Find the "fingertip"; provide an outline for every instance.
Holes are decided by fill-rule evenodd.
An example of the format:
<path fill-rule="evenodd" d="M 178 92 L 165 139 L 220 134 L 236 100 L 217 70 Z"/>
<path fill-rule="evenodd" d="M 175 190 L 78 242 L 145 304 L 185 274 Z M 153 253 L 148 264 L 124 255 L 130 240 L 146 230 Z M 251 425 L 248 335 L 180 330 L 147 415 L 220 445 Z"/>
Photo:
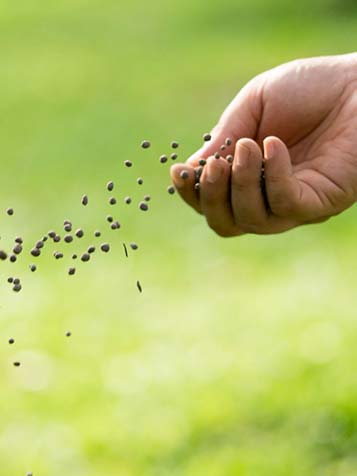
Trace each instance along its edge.
<path fill-rule="evenodd" d="M 288 154 L 288 150 L 286 145 L 285 144 L 282 140 L 275 136 L 269 136 L 264 139 L 263 143 L 264 153 L 264 159 L 269 160 L 273 159 L 278 156 Z"/>
<path fill-rule="evenodd" d="M 170 171 L 171 177 L 172 179 L 179 188 L 186 186 L 188 183 L 192 182 L 192 178 L 193 180 L 195 176 L 194 168 L 189 164 L 183 163 L 179 163 L 172 166 L 171 165 Z"/>

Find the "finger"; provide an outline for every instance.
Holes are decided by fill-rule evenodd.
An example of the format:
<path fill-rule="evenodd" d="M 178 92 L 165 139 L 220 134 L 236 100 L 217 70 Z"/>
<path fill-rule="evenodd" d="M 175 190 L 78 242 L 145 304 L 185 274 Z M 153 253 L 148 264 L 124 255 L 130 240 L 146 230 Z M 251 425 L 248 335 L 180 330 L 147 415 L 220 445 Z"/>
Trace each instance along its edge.
<path fill-rule="evenodd" d="M 278 137 L 269 137 L 264 140 L 264 156 L 265 154 L 264 167 L 265 183 L 267 198 L 271 211 L 276 215 L 283 217 L 296 217 L 304 214 L 304 204 L 301 199 L 301 184 L 294 175 L 290 155 L 287 147 Z"/>
<path fill-rule="evenodd" d="M 202 211 L 206 217 L 207 223 L 215 232 L 221 236 L 231 236 L 240 234 L 235 226 L 230 203 L 230 164 L 222 158 L 218 159 L 211 157 L 207 161 L 207 165 L 205 166 L 201 177 L 200 186 L 200 202 Z"/>
<path fill-rule="evenodd" d="M 188 164 L 183 164 L 179 163 L 172 166 L 170 170 L 171 177 L 175 186 L 175 187 L 184 201 L 193 208 L 199 213 L 202 213 L 199 200 L 199 196 L 198 192 L 194 189 L 195 181 L 195 171 L 193 167 Z M 182 174 L 186 171 L 188 175 Z"/>
<path fill-rule="evenodd" d="M 263 160 L 263 155 L 261 150 L 257 143 L 251 139 L 240 139 L 237 143 L 232 169 L 231 186 L 231 199 L 233 214 L 237 225 L 246 232 L 258 232 L 263 233 L 268 217 L 268 213 L 266 208 L 261 186 L 261 180 Z"/>

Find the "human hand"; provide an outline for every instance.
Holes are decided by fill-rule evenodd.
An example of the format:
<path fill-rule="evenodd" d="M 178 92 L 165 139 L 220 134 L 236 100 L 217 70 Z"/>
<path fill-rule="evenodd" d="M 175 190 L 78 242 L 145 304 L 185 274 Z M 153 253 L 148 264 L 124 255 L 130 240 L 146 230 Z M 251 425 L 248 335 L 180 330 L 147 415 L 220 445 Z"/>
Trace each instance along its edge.
<path fill-rule="evenodd" d="M 223 114 L 211 134 L 212 138 L 184 164 L 175 164 L 171 170 L 172 179 L 182 198 L 198 212 L 204 214 L 210 227 L 221 236 L 235 236 L 247 233 L 266 234 L 282 232 L 303 224 L 322 222 L 350 207 L 357 199 L 357 54 L 344 55 L 297 60 L 277 67 L 254 78 L 239 93 Z M 200 179 L 199 191 L 195 189 L 195 172 L 201 159 L 206 159 Z M 221 148 L 227 138 L 231 139 L 232 144 Z M 187 178 L 180 177 L 184 169 L 189 173 Z M 264 165 L 264 187 L 260 177 Z M 217 159 L 213 156 L 217 152 L 222 156 Z M 232 165 L 229 161 L 230 155 L 234 155 Z"/>

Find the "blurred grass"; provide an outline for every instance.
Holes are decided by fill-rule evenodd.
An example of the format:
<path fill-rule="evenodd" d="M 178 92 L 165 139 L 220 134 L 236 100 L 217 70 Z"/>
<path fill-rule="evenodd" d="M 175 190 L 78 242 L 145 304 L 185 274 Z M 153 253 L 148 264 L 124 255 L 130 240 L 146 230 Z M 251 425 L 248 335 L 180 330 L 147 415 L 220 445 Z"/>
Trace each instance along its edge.
<path fill-rule="evenodd" d="M 15 234 L 24 234 L 28 246 L 50 228 L 59 228 L 65 217 L 88 231 L 82 245 L 64 245 L 79 251 L 94 240 L 88 237 L 98 227 L 112 243 L 112 254 L 97 256 L 70 279 L 66 274 L 70 259 L 55 263 L 49 250 L 38 262 L 38 272 L 32 275 L 27 268 L 30 259 L 1 267 L 0 424 L 0 476 L 17 476 L 33 470 L 34 476 L 138 476 L 301 476 L 352 476 L 356 475 L 357 411 L 355 284 L 357 216 L 354 209 L 321 226 L 302 228 L 283 235 L 222 240 L 212 234 L 201 219 L 165 191 L 169 181 L 167 167 L 158 165 L 157 156 L 168 151 L 171 139 L 179 139 L 181 159 L 190 154 L 240 87 L 255 74 L 296 57 L 353 52 L 357 21 L 356 2 L 334 0 L 309 2 L 212 0 L 143 2 L 64 0 L 56 3 L 30 0 L 21 3 L 2 1 L 0 21 L 1 60 L 0 79 L 1 209 L 14 205 L 15 216 L 0 215 L 2 247 L 10 244 Z M 106 231 L 106 180 L 114 178 L 119 199 L 130 193 L 137 202 L 143 193 L 152 193 L 150 214 L 139 213 L 135 204 L 114 208 L 124 227 L 117 233 Z M 10 273 L 23 277 L 24 291 L 15 296 L 4 282 Z M 141 248 L 127 260 L 122 253 L 122 241 L 136 240 Z M 154 148 L 143 152 L 137 146 L 143 138 L 151 138 Z M 88 193 L 91 202 L 85 210 L 80 204 L 81 193 Z M 122 168 L 125 157 L 136 161 L 132 170 Z M 140 296 L 134 284 L 139 278 L 145 291 Z M 146 180 L 140 189 L 134 181 L 139 174 Z M 17 370 L 11 366 L 16 358 L 23 363 Z M 14 347 L 6 344 L 9 337 L 17 339 Z M 68 328 L 74 335 L 65 338 Z"/>

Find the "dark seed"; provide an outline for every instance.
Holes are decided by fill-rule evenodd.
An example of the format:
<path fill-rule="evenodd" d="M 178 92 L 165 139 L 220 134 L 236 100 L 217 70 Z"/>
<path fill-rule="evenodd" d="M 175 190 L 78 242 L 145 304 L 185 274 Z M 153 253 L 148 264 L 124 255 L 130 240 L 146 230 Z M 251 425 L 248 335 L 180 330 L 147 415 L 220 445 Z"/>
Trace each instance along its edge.
<path fill-rule="evenodd" d="M 97 230 L 96 230 L 94 234 L 95 237 L 100 237 L 101 236 L 101 232 Z"/>
<path fill-rule="evenodd" d="M 143 179 L 142 178 L 138 178 L 137 181 L 138 184 L 141 185 L 143 184 Z"/>
<path fill-rule="evenodd" d="M 13 251 L 15 254 L 19 254 L 21 253 L 23 249 L 21 245 L 20 244 L 16 244 L 14 248 L 13 247 Z"/>
<path fill-rule="evenodd" d="M 19 367 L 21 365 L 20 362 L 16 361 L 14 362 L 13 363 L 13 364 L 15 367 Z"/>
<path fill-rule="evenodd" d="M 69 332 L 66 332 L 65 336 L 66 334 L 66 337 L 70 337 L 71 336 L 71 332 L 67 331 Z M 72 269 L 74 269 L 73 267 Z"/>
<path fill-rule="evenodd" d="M 71 224 L 71 221 L 69 219 L 65 219 L 63 223 L 64 225 Z"/>
<path fill-rule="evenodd" d="M 220 148 L 221 151 L 224 151 L 226 148 L 225 144 L 224 146 L 223 144 Z"/>
<path fill-rule="evenodd" d="M 148 205 L 144 202 L 140 202 L 139 204 L 139 208 L 143 211 L 147 211 L 149 209 Z"/>
<path fill-rule="evenodd" d="M 109 252 L 110 248 L 110 245 L 107 243 L 103 243 L 100 248 L 102 249 L 100 250 L 106 253 Z"/>
<path fill-rule="evenodd" d="M 8 283 L 13 283 L 14 278 L 12 277 L 10 277 L 7 279 Z"/>
<path fill-rule="evenodd" d="M 138 249 L 138 245 L 136 243 L 132 242 L 131 244 L 130 242 L 130 246 L 132 250 L 136 250 Z"/>
<path fill-rule="evenodd" d="M 40 249 L 44 247 L 44 244 L 42 240 L 40 240 L 36 243 L 35 248 Z"/>
<path fill-rule="evenodd" d="M 9 344 L 14 344 L 15 340 L 12 338 L 11 337 L 8 341 Z"/>
<path fill-rule="evenodd" d="M 12 289 L 13 289 L 14 292 L 20 292 L 22 288 L 21 284 L 15 284 Z"/>
<path fill-rule="evenodd" d="M 70 267 L 68 271 L 69 276 L 70 275 L 74 275 L 76 271 L 76 268 L 72 267 Z"/>
<path fill-rule="evenodd" d="M 67 232 L 71 232 L 72 230 L 72 225 L 70 223 L 66 223 L 64 226 L 64 230 Z"/>
<path fill-rule="evenodd" d="M 132 200 L 131 199 L 130 197 L 126 197 L 125 199 L 125 203 L 128 204 L 130 204 Z"/>
<path fill-rule="evenodd" d="M 48 238 L 45 234 L 45 236 L 43 236 L 42 241 L 45 242 L 49 239 Z"/>
<path fill-rule="evenodd" d="M 77 254 L 72 254 L 72 259 L 77 259 Z"/>
<path fill-rule="evenodd" d="M 200 188 L 200 183 L 198 182 L 197 184 L 196 182 L 194 186 L 195 190 L 199 190 Z"/>
<path fill-rule="evenodd" d="M 149 148 L 151 144 L 150 143 L 148 140 L 144 140 L 143 142 L 142 140 L 141 146 L 144 150 L 145 149 Z"/>
<path fill-rule="evenodd" d="M 177 149 L 179 147 L 179 143 L 177 141 L 173 141 L 171 144 L 171 146 L 173 149 Z"/>
<path fill-rule="evenodd" d="M 14 241 L 19 244 L 23 244 L 23 239 L 20 237 L 16 237 Z"/>
<path fill-rule="evenodd" d="M 232 163 L 233 161 L 233 156 L 232 155 L 228 155 L 226 158 L 227 162 Z"/>
<path fill-rule="evenodd" d="M 189 175 L 188 171 L 185 170 L 181 171 L 180 176 L 180 177 L 185 180 L 186 179 L 190 176 Z"/>
<path fill-rule="evenodd" d="M 205 166 L 207 162 L 205 159 L 200 159 L 199 164 L 201 166 Z"/>
<path fill-rule="evenodd" d="M 125 160 L 124 163 L 126 167 L 132 167 L 133 164 L 132 163 L 130 160 Z"/>
<path fill-rule="evenodd" d="M 114 182 L 112 181 L 110 181 L 108 182 L 106 187 L 108 191 L 112 191 L 114 188 Z"/>
<path fill-rule="evenodd" d="M 167 191 L 169 194 L 173 194 L 175 193 L 175 189 L 174 186 L 169 186 L 167 189 Z"/>
<path fill-rule="evenodd" d="M 88 262 L 90 259 L 90 254 L 88 253 L 83 253 L 81 257 L 81 260 L 84 262 Z"/>
<path fill-rule="evenodd" d="M 229 138 L 228 137 L 225 141 L 225 143 L 228 147 L 229 146 L 232 144 L 232 140 Z"/>
<path fill-rule="evenodd" d="M 110 223 L 114 222 L 113 221 L 113 217 L 109 215 L 106 217 L 106 220 Z"/>
<path fill-rule="evenodd" d="M 31 272 L 35 272 L 37 268 L 35 264 L 31 264 L 29 267 L 31 271 Z"/>
<path fill-rule="evenodd" d="M 115 205 L 117 202 L 115 198 L 113 197 L 112 196 L 109 200 L 109 204 L 111 205 Z"/>
<path fill-rule="evenodd" d="M 34 473 L 30 472 L 25 475 L 27 476 L 33 476 L 33 474 Z"/>
<path fill-rule="evenodd" d="M 83 195 L 82 197 L 82 201 L 81 201 L 84 206 L 86 206 L 88 203 L 88 197 L 87 195 Z"/>
<path fill-rule="evenodd" d="M 119 229 L 121 226 L 119 222 L 117 221 L 113 222 L 111 225 L 111 229 L 114 230 Z"/>
<path fill-rule="evenodd" d="M 63 253 L 56 251 L 55 250 L 54 254 L 53 254 L 56 259 L 60 259 L 63 258 L 64 254 L 63 256 Z"/>
<path fill-rule="evenodd" d="M 13 280 L 13 284 L 16 285 L 20 284 L 20 279 L 18 278 L 16 278 Z"/>
<path fill-rule="evenodd" d="M 49 237 L 53 239 L 54 237 L 55 239 L 56 233 L 55 231 L 54 231 L 49 231 L 48 234 Z"/>
<path fill-rule="evenodd" d="M 73 236 L 71 235 L 65 235 L 64 237 L 64 241 L 67 243 L 71 243 L 73 240 Z"/>
<path fill-rule="evenodd" d="M 95 252 L 95 246 L 91 246 L 87 248 L 89 249 L 87 250 L 89 254 L 91 254 Z"/>
<path fill-rule="evenodd" d="M 150 195 L 145 195 L 144 198 L 145 201 L 147 202 L 151 200 L 151 199 Z"/>
<path fill-rule="evenodd" d="M 203 170 L 203 166 L 201 166 L 195 169 L 195 175 L 196 181 L 200 181 L 199 180 L 202 174 Z"/>
<path fill-rule="evenodd" d="M 54 242 L 56 243 L 60 241 L 61 239 L 62 238 L 58 235 L 55 235 L 55 237 L 53 239 Z"/>
<path fill-rule="evenodd" d="M 78 238 L 82 238 L 84 235 L 84 233 L 82 229 L 77 229 L 75 233 L 76 237 Z"/>
<path fill-rule="evenodd" d="M 142 289 L 141 285 L 139 281 L 137 281 L 137 287 L 140 293 L 142 293 Z"/>
<path fill-rule="evenodd" d="M 15 261 L 16 263 L 17 258 L 16 255 L 12 254 L 12 256 L 11 254 L 9 258 L 10 262 L 14 263 Z"/>
<path fill-rule="evenodd" d="M 128 253 L 127 248 L 125 243 L 123 243 L 124 253 L 125 251 L 125 256 L 128 257 Z"/>
<path fill-rule="evenodd" d="M 206 142 L 211 140 L 211 134 L 207 133 L 206 132 L 203 136 L 203 140 L 206 141 Z"/>
<path fill-rule="evenodd" d="M 33 248 L 31 251 L 31 255 L 35 257 L 36 257 L 40 256 L 41 252 L 39 248 Z"/>
<path fill-rule="evenodd" d="M 166 163 L 168 159 L 169 158 L 165 155 L 162 155 L 160 158 L 160 163 Z"/>
<path fill-rule="evenodd" d="M 14 210 L 12 208 L 8 208 L 6 211 L 7 214 L 11 216 L 12 215 L 14 214 Z"/>
<path fill-rule="evenodd" d="M 7 253 L 5 251 L 1 250 L 0 251 L 0 260 L 6 260 L 7 258 Z"/>
<path fill-rule="evenodd" d="M 217 151 L 214 155 L 215 159 L 219 159 L 220 157 L 220 155 Z"/>
<path fill-rule="evenodd" d="M 178 154 L 174 153 L 172 153 L 170 157 L 171 157 L 172 160 L 176 160 L 178 158 Z"/>

